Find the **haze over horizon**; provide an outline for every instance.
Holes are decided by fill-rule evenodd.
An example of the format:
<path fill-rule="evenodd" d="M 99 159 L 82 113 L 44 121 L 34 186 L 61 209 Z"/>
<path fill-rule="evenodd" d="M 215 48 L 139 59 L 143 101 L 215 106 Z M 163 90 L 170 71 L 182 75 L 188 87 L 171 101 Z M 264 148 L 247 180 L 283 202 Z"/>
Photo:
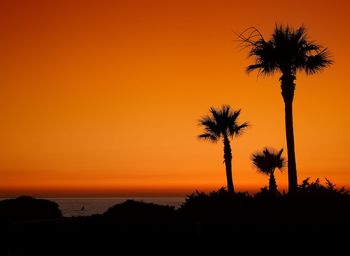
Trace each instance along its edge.
<path fill-rule="evenodd" d="M 275 24 L 288 24 L 294 28 L 305 24 L 310 39 L 330 49 L 335 64 L 319 74 L 307 76 L 301 72 L 297 77 L 294 104 L 294 121 L 297 169 L 300 182 L 307 177 L 324 179 L 326 177 L 338 186 L 350 187 L 350 165 L 348 149 L 350 143 L 349 86 L 347 70 L 349 57 L 348 44 L 350 35 L 346 33 L 350 24 L 348 17 L 350 4 L 345 1 L 293 1 L 293 4 L 279 1 L 182 1 L 86 1 L 1 1 L 0 6 L 0 50 L 0 118 L 0 196 L 31 194 L 42 196 L 75 195 L 99 196 L 118 195 L 184 195 L 197 189 L 205 191 L 217 189 L 226 185 L 222 144 L 201 143 L 196 137 L 201 131 L 197 120 L 207 113 L 210 106 L 231 105 L 233 109 L 242 109 L 239 121 L 247 121 L 252 125 L 243 135 L 232 142 L 233 181 L 238 191 L 256 191 L 267 185 L 268 179 L 255 170 L 250 159 L 250 154 L 266 146 L 286 149 L 283 101 L 280 94 L 279 75 L 258 78 L 256 73 L 247 74 L 244 69 L 251 61 L 247 59 L 247 51 L 241 50 L 235 34 L 255 25 L 267 39 L 272 34 Z M 287 169 L 282 174 L 276 173 L 278 188 L 282 190 L 287 188 Z"/>

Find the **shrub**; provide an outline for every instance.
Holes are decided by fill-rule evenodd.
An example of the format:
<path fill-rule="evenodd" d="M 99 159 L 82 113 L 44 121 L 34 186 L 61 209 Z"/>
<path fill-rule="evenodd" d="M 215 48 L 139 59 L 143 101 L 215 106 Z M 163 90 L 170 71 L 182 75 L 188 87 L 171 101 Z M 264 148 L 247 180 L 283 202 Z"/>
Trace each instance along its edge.
<path fill-rule="evenodd" d="M 0 201 L 0 220 L 10 221 L 27 220 L 35 220 L 44 219 L 59 218 L 63 216 L 59 208 L 57 203 L 49 200 L 43 199 L 38 199 L 28 196 L 21 196 L 14 199 L 8 199 Z"/>

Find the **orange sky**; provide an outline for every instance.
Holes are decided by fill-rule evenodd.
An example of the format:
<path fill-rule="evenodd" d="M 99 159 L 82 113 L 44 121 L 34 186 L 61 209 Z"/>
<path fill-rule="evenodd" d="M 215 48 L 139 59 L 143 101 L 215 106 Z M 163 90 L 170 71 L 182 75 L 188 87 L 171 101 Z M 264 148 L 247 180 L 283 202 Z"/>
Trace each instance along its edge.
<path fill-rule="evenodd" d="M 241 121 L 249 121 L 252 127 L 241 137 L 233 141 L 233 178 L 237 190 L 256 190 L 267 184 L 268 178 L 257 173 L 253 168 L 249 158 L 251 153 L 265 146 L 285 147 L 284 110 L 277 76 L 257 79 L 256 74 L 246 74 L 244 69 L 250 62 L 237 46 L 234 32 L 240 32 L 251 26 L 256 26 L 267 38 L 272 32 L 275 22 L 295 26 L 305 24 L 311 38 L 330 48 L 335 64 L 319 75 L 307 77 L 302 74 L 298 75 L 294 108 L 296 152 L 299 181 L 307 177 L 327 177 L 339 186 L 350 186 L 350 165 L 348 149 L 350 142 L 350 133 L 346 131 L 350 125 L 349 105 L 350 87 L 347 79 L 350 55 L 349 47 L 350 5 L 344 0 L 322 1 L 251 1 L 43 1 L 3 0 L 0 6 L 0 196 L 27 194 L 46 196 L 51 195 L 115 195 L 184 194 L 196 190 L 216 189 L 225 185 L 222 145 L 200 142 L 195 136 L 202 130 L 197 125 L 198 118 L 207 113 L 209 107 L 230 104 L 234 109 L 242 108 Z M 278 185 L 282 189 L 287 185 L 287 173 L 277 174 Z"/>

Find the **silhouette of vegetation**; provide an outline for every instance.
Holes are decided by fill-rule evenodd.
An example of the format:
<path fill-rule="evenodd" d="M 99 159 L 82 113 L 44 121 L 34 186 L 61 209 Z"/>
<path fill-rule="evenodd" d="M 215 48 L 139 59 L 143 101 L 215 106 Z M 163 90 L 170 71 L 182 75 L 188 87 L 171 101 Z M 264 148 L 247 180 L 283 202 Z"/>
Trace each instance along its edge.
<path fill-rule="evenodd" d="M 225 188 L 220 188 L 219 190 L 206 193 L 197 191 L 191 194 L 186 196 L 185 201 L 178 210 L 181 212 L 190 215 L 196 214 L 199 215 L 211 215 L 213 214 L 222 216 L 234 210 L 234 208 L 243 208 L 248 206 L 252 201 L 254 197 L 250 195 L 246 192 L 240 192 L 232 194 L 228 192 Z"/>
<path fill-rule="evenodd" d="M 310 182 L 310 178 L 306 178 L 298 187 L 298 196 L 301 197 L 308 198 L 312 197 L 314 199 L 318 199 L 324 201 L 324 200 L 328 201 L 332 201 L 335 202 L 341 200 L 346 200 L 350 202 L 350 192 L 344 187 L 339 188 L 339 189 L 330 181 L 326 178 L 326 183 L 325 185 L 321 184 L 320 180 L 317 178 L 314 182 Z"/>
<path fill-rule="evenodd" d="M 108 209 L 104 214 L 105 216 L 124 215 L 128 215 L 132 212 L 136 216 L 134 217 L 140 218 L 149 217 L 156 218 L 160 216 L 169 215 L 173 214 L 175 207 L 173 206 L 165 206 L 159 205 L 152 203 L 147 203 L 140 201 L 128 200 L 123 203 L 115 205 Z"/>
<path fill-rule="evenodd" d="M 187 212 L 198 211 L 198 214 L 206 213 L 210 209 L 215 209 L 216 212 L 220 211 L 223 207 L 227 207 L 229 205 L 233 207 L 238 203 L 240 204 L 248 202 L 252 197 L 246 192 L 240 192 L 232 194 L 224 188 L 220 188 L 219 190 L 206 193 L 197 191 L 191 194 L 186 197 L 185 201 L 180 208 L 180 211 Z"/>
<path fill-rule="evenodd" d="M 237 123 L 237 120 L 240 114 L 241 110 L 231 111 L 231 107 L 223 105 L 221 109 L 210 108 L 210 115 L 206 116 L 199 120 L 200 125 L 204 127 L 204 132 L 198 136 L 200 139 L 204 139 L 215 143 L 222 139 L 224 146 L 224 161 L 226 169 L 226 173 L 228 193 L 234 194 L 234 187 L 232 177 L 232 155 L 230 142 L 229 138 L 233 138 L 235 136 L 239 136 L 248 126 L 247 122 L 240 124 Z"/>
<path fill-rule="evenodd" d="M 325 241 L 333 250 L 347 244 L 348 237 L 339 235 L 350 228 L 350 193 L 344 188 L 338 188 L 328 180 L 323 185 L 319 180 L 313 181 L 306 179 L 298 186 L 299 194 L 281 194 L 274 196 L 265 188 L 254 196 L 247 193 L 230 193 L 224 188 L 207 193 L 197 191 L 187 196 L 185 202 L 179 209 L 169 206 L 165 206 L 129 200 L 108 209 L 104 214 L 99 215 L 63 218 L 58 214 L 56 218 L 44 219 L 31 217 L 30 212 L 26 212 L 23 207 L 16 208 L 22 213 L 21 220 L 32 220 L 0 223 L 0 233 L 4 246 L 0 247 L 0 255 L 48 255 L 64 255 L 68 251 L 73 254 L 81 255 L 85 254 L 89 255 L 126 254 L 130 255 L 151 253 L 153 255 L 169 255 L 168 250 L 180 254 L 185 251 L 193 254 L 206 252 L 208 248 L 218 250 L 228 238 L 233 244 L 232 248 L 252 252 L 257 251 L 266 253 L 276 249 L 276 246 L 295 248 L 296 252 L 303 248 L 306 244 L 311 248 L 319 246 L 320 241 Z M 24 219 L 26 213 L 30 216 Z M 336 236 L 336 242 L 331 241 Z M 271 244 L 272 237 L 275 242 Z M 314 239 L 316 244 L 311 244 Z"/>
<path fill-rule="evenodd" d="M 123 203 L 115 205 L 107 210 L 103 215 L 103 216 L 109 223 L 118 227 L 119 232 L 126 234 L 152 234 L 165 232 L 169 232 L 169 230 L 174 228 L 173 226 L 175 215 L 175 206 L 164 206 L 151 203 L 147 203 L 140 201 L 128 200 Z"/>
<path fill-rule="evenodd" d="M 309 40 L 304 27 L 300 27 L 295 30 L 287 26 L 285 27 L 276 25 L 272 37 L 266 41 L 259 31 L 253 27 L 246 30 L 238 36 L 243 46 L 250 48 L 249 57 L 254 58 L 254 64 L 247 66 L 247 72 L 258 70 L 258 74 L 267 75 L 273 74 L 278 71 L 282 74 L 279 79 L 281 83 L 282 96 L 285 104 L 285 121 L 287 145 L 288 157 L 288 170 L 289 192 L 293 193 L 297 191 L 297 175 L 295 154 L 292 105 L 294 96 L 296 75 L 298 71 L 304 71 L 309 75 L 317 73 L 332 64 L 327 48 L 323 48 L 314 42 Z"/>
<path fill-rule="evenodd" d="M 264 174 L 269 176 L 269 190 L 274 196 L 278 193 L 276 181 L 274 174 L 276 168 L 280 170 L 285 166 L 285 162 L 286 162 L 284 157 L 282 157 L 283 149 L 282 149 L 277 152 L 276 151 L 272 149 L 264 148 L 261 152 L 257 152 L 253 154 L 252 154 L 251 158 L 254 165 L 260 173 Z"/>
<path fill-rule="evenodd" d="M 288 245 L 296 248 L 299 246 L 292 244 L 296 237 L 309 243 L 313 240 L 325 239 L 329 243 L 333 235 L 338 234 L 343 230 L 350 228 L 350 221 L 348 217 L 350 213 L 350 195 L 348 191 L 343 188 L 337 190 L 331 182 L 327 181 L 327 185 L 322 185 L 317 179 L 314 183 L 306 180 L 299 187 L 300 193 L 294 194 L 284 194 L 272 195 L 268 189 L 264 188 L 258 193 L 253 196 L 245 193 L 230 197 L 223 189 L 208 193 L 196 192 L 188 196 L 186 201 L 178 211 L 188 218 L 199 234 L 205 237 L 213 235 L 224 234 L 228 237 L 235 237 L 235 234 L 239 233 L 241 237 L 249 237 L 251 243 L 261 242 L 263 241 L 269 244 L 271 237 L 275 237 L 280 245 Z"/>
<path fill-rule="evenodd" d="M 38 220 L 56 218 L 62 217 L 62 214 L 59 208 L 57 203 L 48 200 L 42 199 L 36 199 L 32 197 L 28 196 L 23 196 L 13 199 L 7 199 L 0 201 L 0 220 L 15 221 L 34 220 Z"/>

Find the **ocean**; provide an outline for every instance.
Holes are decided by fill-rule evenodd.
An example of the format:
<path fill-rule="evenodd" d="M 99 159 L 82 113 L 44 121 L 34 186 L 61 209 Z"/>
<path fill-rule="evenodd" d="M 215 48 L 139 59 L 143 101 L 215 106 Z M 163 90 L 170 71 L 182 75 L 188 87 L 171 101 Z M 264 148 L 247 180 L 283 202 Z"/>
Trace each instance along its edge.
<path fill-rule="evenodd" d="M 81 197 L 77 198 L 44 198 L 56 202 L 58 204 L 63 216 L 67 217 L 78 216 L 86 216 L 96 214 L 101 214 L 105 212 L 109 208 L 116 204 L 122 203 L 129 199 L 162 205 L 168 205 L 173 206 L 176 208 L 180 207 L 185 201 L 185 197 L 117 197 L 95 198 L 88 198 Z"/>

